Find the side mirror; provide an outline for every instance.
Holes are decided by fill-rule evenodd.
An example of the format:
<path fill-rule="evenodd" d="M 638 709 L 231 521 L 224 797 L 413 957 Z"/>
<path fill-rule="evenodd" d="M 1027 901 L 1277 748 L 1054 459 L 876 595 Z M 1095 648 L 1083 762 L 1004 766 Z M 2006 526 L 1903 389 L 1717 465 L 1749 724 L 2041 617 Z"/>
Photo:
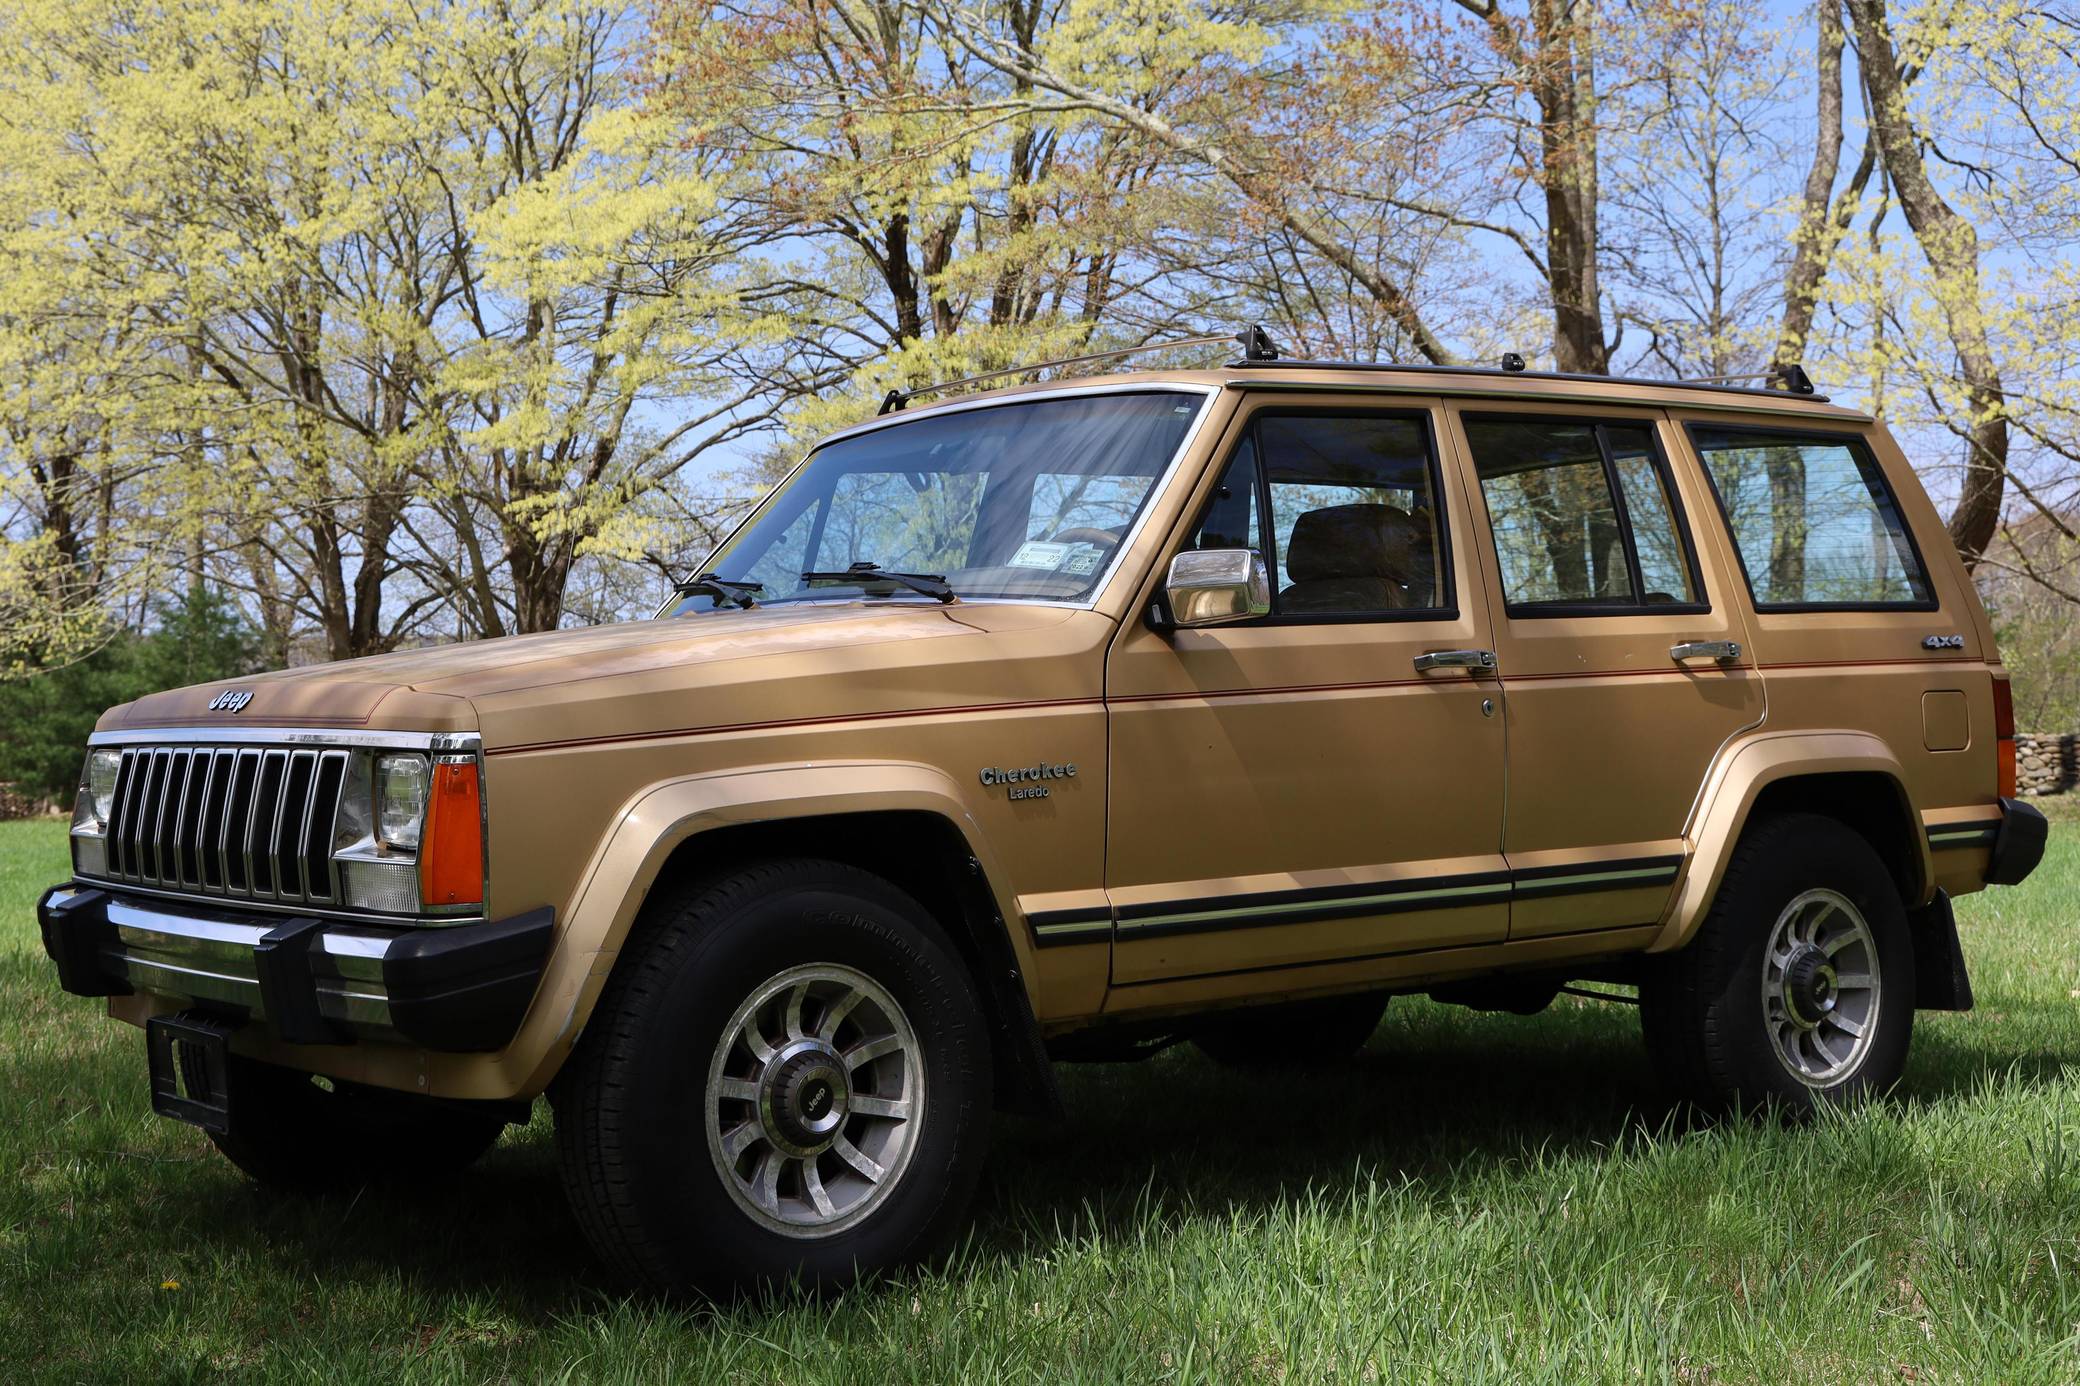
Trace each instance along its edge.
<path fill-rule="evenodd" d="M 1172 559 L 1164 589 L 1175 626 L 1196 627 L 1236 622 L 1267 614 L 1270 609 L 1269 573 L 1262 558 L 1254 551 L 1241 549 L 1183 551 Z"/>

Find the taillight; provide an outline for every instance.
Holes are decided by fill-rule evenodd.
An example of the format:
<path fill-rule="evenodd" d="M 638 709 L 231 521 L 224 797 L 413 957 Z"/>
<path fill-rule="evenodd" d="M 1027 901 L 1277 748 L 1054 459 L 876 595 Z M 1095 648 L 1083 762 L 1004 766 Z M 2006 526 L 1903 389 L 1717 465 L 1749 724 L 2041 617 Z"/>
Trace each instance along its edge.
<path fill-rule="evenodd" d="M 1997 773 L 1997 793 L 2004 798 L 2013 798 L 2017 791 L 2017 763 L 2014 714 L 2011 685 L 2007 678 L 1993 679 L 1994 711 L 1994 727 L 1996 739 Z"/>
<path fill-rule="evenodd" d="M 435 767 L 420 851 L 422 901 L 429 906 L 483 903 L 484 855 L 481 788 L 478 765 L 472 760 L 438 762 Z"/>

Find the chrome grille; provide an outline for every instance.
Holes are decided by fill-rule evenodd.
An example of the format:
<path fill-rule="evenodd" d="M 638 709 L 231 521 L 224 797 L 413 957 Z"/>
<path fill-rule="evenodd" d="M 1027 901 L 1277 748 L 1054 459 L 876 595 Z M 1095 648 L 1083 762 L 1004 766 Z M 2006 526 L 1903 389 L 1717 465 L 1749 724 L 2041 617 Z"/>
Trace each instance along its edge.
<path fill-rule="evenodd" d="M 348 750 L 183 746 L 124 746 L 107 831 L 109 877 L 156 889 L 297 904 L 328 904 L 338 898 L 330 848 Z"/>

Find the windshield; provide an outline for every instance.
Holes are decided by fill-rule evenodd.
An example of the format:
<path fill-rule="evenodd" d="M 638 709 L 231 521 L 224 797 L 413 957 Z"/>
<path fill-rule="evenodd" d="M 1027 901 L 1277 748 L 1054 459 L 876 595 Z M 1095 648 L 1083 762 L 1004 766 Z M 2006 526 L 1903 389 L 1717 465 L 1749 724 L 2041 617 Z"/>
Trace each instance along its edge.
<path fill-rule="evenodd" d="M 914 589 L 883 580 L 843 581 L 853 564 L 872 564 L 887 572 L 943 577 L 959 598 L 1085 599 L 1091 594 L 1178 450 L 1204 400 L 1195 392 L 1153 391 L 1041 398 L 918 418 L 835 441 L 817 450 L 750 523 L 733 536 L 702 570 L 732 584 L 758 584 L 749 592 L 758 605 L 831 598 L 922 599 Z M 728 600 L 712 590 L 685 593 L 662 614 L 709 610 Z"/>

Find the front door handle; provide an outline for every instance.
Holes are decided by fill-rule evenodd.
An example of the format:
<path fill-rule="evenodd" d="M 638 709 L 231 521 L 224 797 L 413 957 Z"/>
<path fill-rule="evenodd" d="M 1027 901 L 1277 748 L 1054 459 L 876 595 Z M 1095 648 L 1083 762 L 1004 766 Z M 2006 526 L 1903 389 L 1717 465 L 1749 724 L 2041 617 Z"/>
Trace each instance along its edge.
<path fill-rule="evenodd" d="M 1477 649 L 1460 649 L 1429 652 L 1416 656 L 1413 661 L 1414 667 L 1419 673 L 1441 668 L 1465 668 L 1480 671 L 1493 671 L 1497 666 L 1497 657 L 1494 651 Z"/>
<path fill-rule="evenodd" d="M 1742 647 L 1738 642 L 1727 640 L 1684 641 L 1671 647 L 1670 655 L 1673 660 L 1681 662 L 1693 659 L 1708 658 L 1723 662 L 1735 661 L 1741 657 Z"/>

